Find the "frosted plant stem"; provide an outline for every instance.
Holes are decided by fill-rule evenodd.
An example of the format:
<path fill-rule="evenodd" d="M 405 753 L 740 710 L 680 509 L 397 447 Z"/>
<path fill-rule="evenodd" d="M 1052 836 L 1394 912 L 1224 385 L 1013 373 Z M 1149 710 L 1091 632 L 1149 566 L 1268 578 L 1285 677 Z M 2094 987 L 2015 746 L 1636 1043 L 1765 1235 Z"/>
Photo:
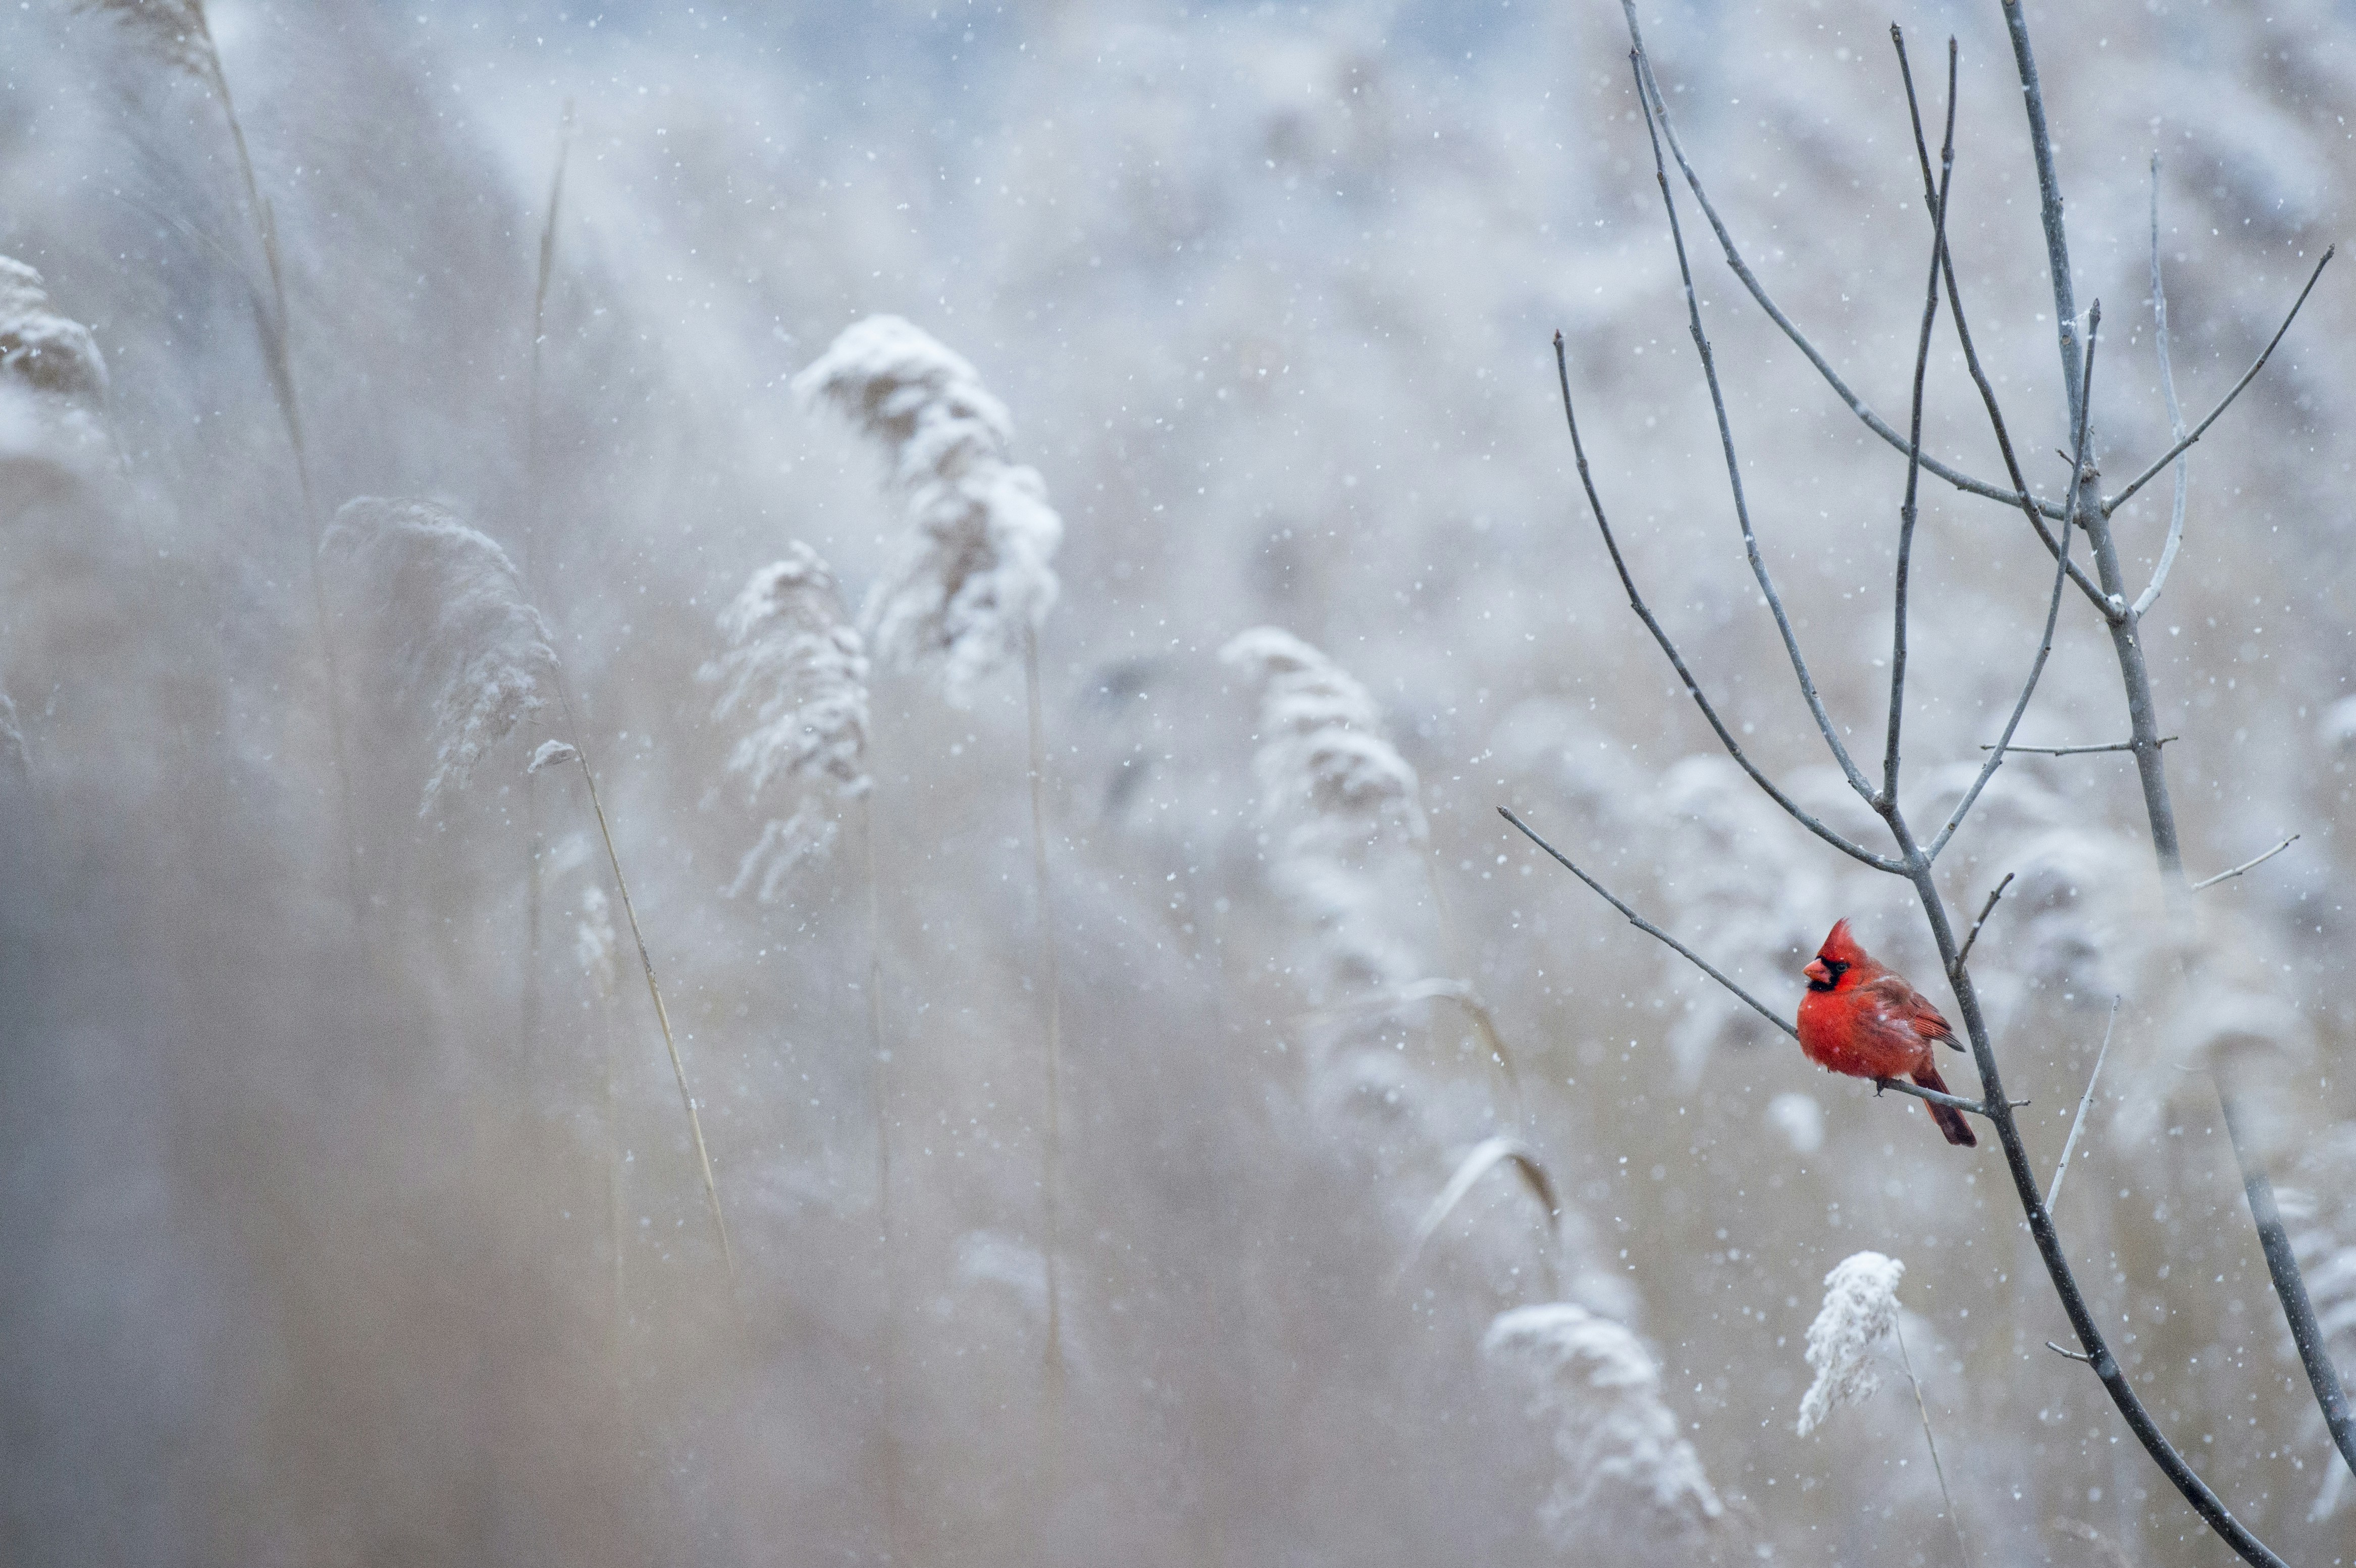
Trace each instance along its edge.
<path fill-rule="evenodd" d="M 2086 1120 L 2107 1051 L 2121 999 L 2115 996 L 2102 1044 L 2057 1166 L 2046 1202 L 2049 1215 L 2054 1210 L 2066 1172 Z"/>
<path fill-rule="evenodd" d="M 1968 1565 L 1970 1560 L 1959 1517 L 1955 1510 L 1937 1448 L 1921 1384 L 1912 1368 L 1902 1333 L 1902 1324 L 1893 1321 L 1892 1333 L 1898 1343 L 1905 1369 L 1918 1406 L 1918 1411 L 1947 1516 L 1954 1536 L 1960 1563 Z"/>
<path fill-rule="evenodd" d="M 1060 1218 L 1060 1003 L 1059 956 L 1053 915 L 1044 822 L 1044 743 L 1036 628 L 1026 624 L 1023 643 L 1025 682 L 1028 712 L 1029 781 L 1046 1026 L 1046 1094 L 1043 1198 L 1046 1238 L 1044 1256 L 1046 1288 L 1046 1359 L 1051 1384 L 1059 1384 L 1063 1369 L 1059 1282 Z"/>
<path fill-rule="evenodd" d="M 901 1547 L 899 1451 L 896 1428 L 897 1282 L 891 1203 L 891 1080 L 889 1053 L 884 1043 L 882 993 L 882 932 L 873 789 L 861 797 L 870 950 L 867 992 L 876 1142 L 876 1221 L 883 1298 L 879 1338 L 879 1420 L 883 1455 L 881 1485 L 888 1561 L 896 1563 L 905 1561 Z"/>
<path fill-rule="evenodd" d="M 252 309 L 263 358 L 288 439 L 298 482 L 316 636 L 319 641 L 327 682 L 331 746 L 337 776 L 348 886 L 356 929 L 365 932 L 367 901 L 362 877 L 351 771 L 342 709 L 343 693 L 319 564 L 320 524 L 288 341 L 289 317 L 273 208 L 260 192 L 243 129 L 203 6 L 190 7 L 198 35 L 201 74 L 221 111 L 231 138 L 254 231 L 265 263 L 269 294 L 266 302 L 257 291 L 252 294 Z"/>
<path fill-rule="evenodd" d="M 623 908 L 639 956 L 648 993 L 653 1004 L 691 1133 L 709 1204 L 731 1283 L 736 1281 L 736 1267 L 705 1138 L 645 939 L 626 882 L 585 749 L 581 746 L 580 731 L 560 674 L 557 684 L 578 762 L 588 790 Z"/>

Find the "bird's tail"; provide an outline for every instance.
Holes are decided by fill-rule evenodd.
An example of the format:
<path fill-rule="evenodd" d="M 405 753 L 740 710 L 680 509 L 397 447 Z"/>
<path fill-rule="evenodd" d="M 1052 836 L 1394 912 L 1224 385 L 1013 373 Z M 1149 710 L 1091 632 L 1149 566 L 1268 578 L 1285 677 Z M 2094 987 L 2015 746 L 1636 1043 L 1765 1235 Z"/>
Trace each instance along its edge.
<path fill-rule="evenodd" d="M 1925 1107 L 1945 1138 L 1953 1145 L 1976 1146 L 1976 1139 L 1962 1112 L 1951 1107 L 1925 1101 Z M 1920 1087 L 1944 1093 L 1948 1090 L 1935 1067 L 1927 1067 L 1912 1074 L 1912 1080 Z"/>

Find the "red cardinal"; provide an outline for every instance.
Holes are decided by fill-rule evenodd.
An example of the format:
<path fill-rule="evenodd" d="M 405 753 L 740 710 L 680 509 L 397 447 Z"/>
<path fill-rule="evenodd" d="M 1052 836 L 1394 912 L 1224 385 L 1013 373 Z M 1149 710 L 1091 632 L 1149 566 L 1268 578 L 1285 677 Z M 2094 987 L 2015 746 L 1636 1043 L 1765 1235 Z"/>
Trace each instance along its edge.
<path fill-rule="evenodd" d="M 1908 1076 L 1920 1087 L 1946 1093 L 1932 1048 L 1934 1042 L 1963 1049 L 1944 1015 L 1903 978 L 1875 961 L 1854 940 L 1846 918 L 1833 927 L 1816 956 L 1803 971 L 1809 983 L 1797 1013 L 1797 1034 L 1804 1054 L 1814 1062 L 1837 1073 L 1877 1079 Z M 1974 1147 L 1976 1141 L 1962 1112 L 1949 1107 L 1924 1102 L 1949 1144 Z"/>

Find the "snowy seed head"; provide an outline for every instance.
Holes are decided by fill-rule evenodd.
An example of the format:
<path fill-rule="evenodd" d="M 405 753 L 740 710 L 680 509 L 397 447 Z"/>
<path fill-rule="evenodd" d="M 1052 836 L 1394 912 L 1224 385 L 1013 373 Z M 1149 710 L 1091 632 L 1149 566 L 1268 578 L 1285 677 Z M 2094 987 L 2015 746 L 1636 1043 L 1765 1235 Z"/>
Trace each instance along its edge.
<path fill-rule="evenodd" d="M 1399 911 L 1419 906 L 1417 848 L 1428 833 L 1415 773 L 1384 735 L 1378 713 L 1365 688 L 1319 650 L 1280 628 L 1259 628 L 1231 639 L 1220 657 L 1262 686 L 1258 746 L 1253 765 L 1261 788 L 1259 823 L 1277 845 L 1270 857 L 1272 880 L 1300 919 L 1313 928 L 1335 980 L 1345 985 L 1395 983 L 1414 978 L 1421 967 L 1414 943 L 1399 930 Z"/>
<path fill-rule="evenodd" d="M 1906 1265 L 1875 1251 L 1861 1251 L 1845 1260 L 1827 1274 L 1822 1308 L 1808 1331 L 1805 1359 L 1816 1375 L 1803 1399 L 1796 1431 L 1804 1436 L 1819 1425 L 1837 1405 L 1860 1402 L 1878 1390 L 1879 1380 L 1869 1357 L 1876 1345 L 1896 1327 L 1898 1308 L 1894 1294 Z"/>
<path fill-rule="evenodd" d="M 1419 841 L 1426 832 L 1415 773 L 1384 736 L 1379 714 L 1364 687 L 1321 651 L 1280 628 L 1263 627 L 1238 635 L 1223 649 L 1220 659 L 1262 685 L 1260 743 L 1254 768 L 1263 788 L 1259 812 L 1265 827 L 1303 811 L 1322 824 L 1373 837 L 1391 829 Z"/>
<path fill-rule="evenodd" d="M 1482 1341 L 1484 1356 L 1526 1379 L 1530 1416 L 1553 1423 L 1555 1452 L 1564 1466 L 1538 1516 L 1551 1541 L 1568 1551 L 1593 1541 L 1599 1513 L 1615 1515 L 1652 1533 L 1697 1534 L 1724 1511 L 1690 1443 L 1679 1435 L 1679 1420 L 1662 1400 L 1658 1368 L 1637 1337 L 1623 1326 L 1567 1302 L 1515 1308 L 1496 1317 Z"/>
<path fill-rule="evenodd" d="M 209 81 L 216 66 L 202 0 L 79 0 L 78 9 L 112 17 L 134 40 L 174 69 Z"/>
<path fill-rule="evenodd" d="M 2356 697 L 2340 699 L 2325 710 L 2317 725 L 2317 738 L 2329 750 L 2336 752 L 2356 745 Z"/>
<path fill-rule="evenodd" d="M 601 997 L 613 995 L 618 978 L 618 939 L 612 918 L 610 902 L 603 889 L 593 884 L 584 889 L 574 935 L 574 958 Z"/>
<path fill-rule="evenodd" d="M 511 561 L 496 542 L 432 502 L 360 497 L 341 508 L 321 544 L 321 555 L 388 649 L 401 690 L 431 703 L 436 746 L 435 765 L 423 789 L 420 815 L 427 812 L 444 786 L 465 786 L 475 766 L 491 746 L 544 705 L 543 690 L 555 680 L 556 662 L 544 621 L 524 597 Z"/>
<path fill-rule="evenodd" d="M 97 409 L 104 403 L 107 377 L 103 360 L 88 328 L 54 310 L 39 273 L 20 262 L 0 255 L 0 377 L 32 390 Z"/>
<path fill-rule="evenodd" d="M 798 541 L 781 560 L 759 569 L 719 618 L 730 650 L 698 672 L 701 680 L 721 685 L 714 719 L 750 722 L 732 750 L 728 770 L 744 779 L 754 800 L 773 791 L 793 808 L 786 817 L 770 819 L 742 864 L 733 892 L 751 886 L 764 903 L 777 897 L 794 867 L 828 851 L 837 835 L 836 804 L 865 795 L 872 784 L 863 766 L 869 723 L 868 663 L 860 636 L 845 622 L 833 581 L 822 559 Z"/>
<path fill-rule="evenodd" d="M 1772 1097 L 1766 1109 L 1766 1121 L 1787 1140 L 1794 1152 L 1804 1155 L 1815 1153 L 1824 1144 L 1825 1120 L 1822 1106 L 1814 1097 L 1800 1091 L 1787 1091 Z"/>
<path fill-rule="evenodd" d="M 941 666 L 946 695 L 963 704 L 976 683 L 1017 656 L 1055 601 L 1059 584 L 1051 564 L 1063 532 L 1037 471 L 1008 461 L 1011 419 L 966 360 L 904 319 L 880 315 L 849 328 L 792 384 L 806 401 L 825 403 L 849 416 L 891 455 L 893 486 L 905 497 L 913 531 L 895 562 L 872 588 L 860 618 L 877 657 L 895 667 Z"/>
<path fill-rule="evenodd" d="M 580 755 L 577 748 L 562 741 L 552 739 L 542 743 L 534 752 L 527 767 L 527 774 L 532 774 L 576 761 Z"/>

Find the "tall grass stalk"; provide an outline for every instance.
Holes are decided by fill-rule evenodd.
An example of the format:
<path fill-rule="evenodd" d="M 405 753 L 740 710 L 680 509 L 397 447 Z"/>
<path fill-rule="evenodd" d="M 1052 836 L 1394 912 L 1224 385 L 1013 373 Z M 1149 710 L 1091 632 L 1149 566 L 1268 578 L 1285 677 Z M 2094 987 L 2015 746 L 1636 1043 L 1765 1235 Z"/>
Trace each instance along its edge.
<path fill-rule="evenodd" d="M 542 507 L 541 481 L 541 423 L 545 303 L 552 273 L 557 228 L 573 118 L 573 101 L 566 100 L 562 119 L 558 149 L 540 242 L 530 333 L 525 438 L 525 503 L 522 534 L 523 575 L 538 594 L 542 589 L 536 561 L 536 540 Z M 528 1050 L 538 1038 L 542 962 L 544 837 L 540 822 L 537 775 L 527 772 L 525 782 L 527 862 L 527 955 L 520 1009 L 521 1036 Z"/>
<path fill-rule="evenodd" d="M 873 789 L 860 797 L 863 847 L 869 949 L 867 994 L 876 1144 L 877 1240 L 883 1301 L 880 1315 L 879 1378 L 879 1427 L 883 1451 L 881 1484 L 887 1550 L 892 1563 L 904 1562 L 900 1535 L 900 1459 L 897 1434 L 897 1278 L 892 1208 L 891 1090 L 890 1055 L 884 1042 L 882 989 L 882 922 Z"/>
<path fill-rule="evenodd" d="M 1921 1383 L 1912 1365 L 1911 1357 L 1904 1341 L 1901 1324 L 1893 1319 L 1892 1333 L 1900 1350 L 1902 1364 L 1913 1393 L 1947 1517 L 1953 1531 L 1960 1563 L 1968 1568 L 1970 1557 L 1958 1514 L 1955 1509 L 1936 1444 Z"/>
<path fill-rule="evenodd" d="M 1058 583 L 1051 563 L 1064 532 L 1036 470 L 1011 461 L 1012 417 L 963 358 L 901 317 L 875 315 L 847 328 L 792 383 L 800 397 L 834 405 L 888 453 L 891 486 L 905 499 L 911 530 L 896 558 L 869 591 L 861 619 L 872 652 L 885 666 L 932 669 L 952 704 L 966 705 L 976 684 L 1020 654 L 1025 669 L 1031 805 L 1046 1013 L 1047 1084 L 1042 1178 L 1047 1307 L 1046 1355 L 1051 1398 L 1060 1384 L 1063 1363 L 1060 1299 L 1060 989 L 1044 829 L 1044 742 L 1037 656 L 1037 628 L 1057 597 Z"/>
<path fill-rule="evenodd" d="M 1029 792 L 1033 838 L 1033 857 L 1044 999 L 1046 1043 L 1046 1097 L 1044 1147 L 1043 1197 L 1046 1242 L 1044 1253 L 1046 1291 L 1046 1359 L 1052 1380 L 1059 1380 L 1063 1369 L 1059 1281 L 1061 1131 L 1060 1084 L 1061 1026 L 1059 958 L 1053 909 L 1044 804 L 1045 759 L 1036 626 L 1026 625 L 1023 648 L 1028 727 Z"/>
<path fill-rule="evenodd" d="M 587 790 L 686 1114 L 706 1197 L 729 1278 L 734 1284 L 738 1273 L 708 1146 L 668 1012 L 569 693 L 561 668 L 553 678 L 573 752 Z M 559 146 L 540 244 L 534 296 L 527 396 L 525 570 L 529 581 L 538 566 L 534 541 L 542 510 L 540 426 L 542 392 L 541 343 L 573 116 L 573 102 L 567 100 L 561 124 Z M 529 985 L 536 988 L 539 964 L 541 863 L 535 811 L 530 865 L 531 919 Z M 616 1286 L 618 1313 L 622 1285 L 619 1221 L 618 1153 L 608 1178 L 616 1221 Z M 613 1096 L 610 1062 L 607 1070 L 607 1095 Z M 527 793 L 528 810 L 533 810 L 533 798 Z"/>
<path fill-rule="evenodd" d="M 616 887 L 640 962 L 648 994 L 653 1004 L 691 1134 L 709 1207 L 732 1285 L 736 1278 L 736 1266 L 705 1137 L 638 917 L 626 879 L 587 752 L 580 746 L 581 733 L 561 673 L 556 683 L 569 734 L 573 736 L 572 760 L 579 766 L 600 831 Z"/>
<path fill-rule="evenodd" d="M 352 779 L 343 714 L 343 688 L 319 564 L 322 523 L 314 489 L 297 388 L 289 349 L 289 317 L 273 209 L 261 193 L 241 120 L 201 0 L 83 0 L 82 8 L 111 16 L 170 69 L 195 79 L 219 106 L 232 143 L 250 220 L 264 263 L 267 294 L 243 277 L 265 367 L 287 436 L 298 483 L 314 625 L 326 678 L 331 746 L 337 778 L 349 898 L 356 931 L 365 931 L 367 912 Z"/>

